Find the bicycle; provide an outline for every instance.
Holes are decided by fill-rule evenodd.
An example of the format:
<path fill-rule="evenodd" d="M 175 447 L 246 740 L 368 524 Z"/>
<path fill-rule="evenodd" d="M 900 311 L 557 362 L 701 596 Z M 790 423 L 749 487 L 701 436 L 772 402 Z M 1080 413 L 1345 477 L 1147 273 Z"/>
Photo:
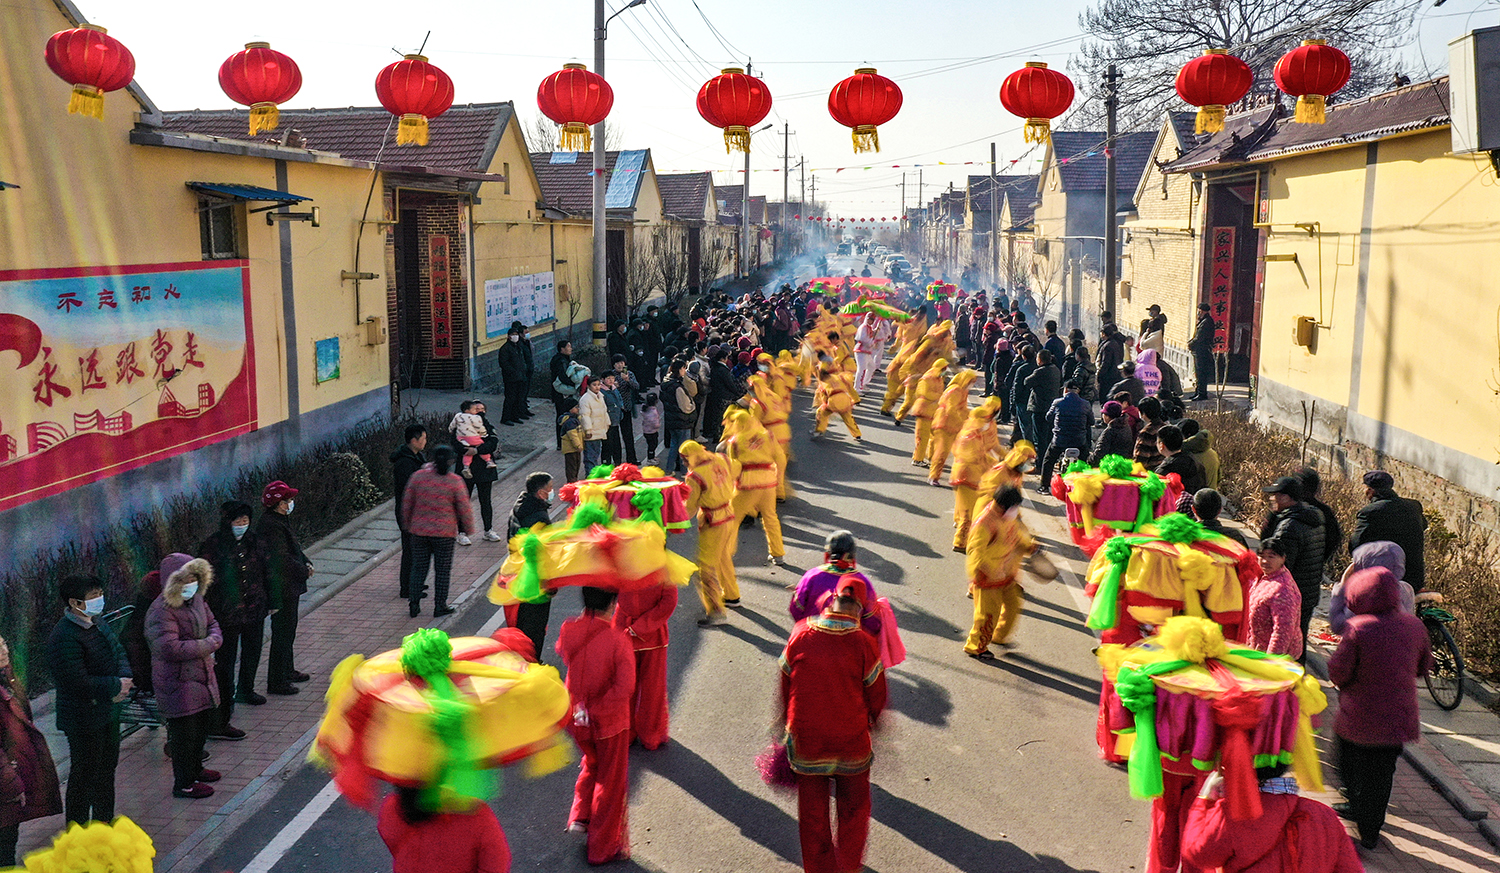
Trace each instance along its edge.
<path fill-rule="evenodd" d="M 1434 663 L 1425 680 L 1428 691 L 1439 707 L 1447 712 L 1456 709 L 1462 700 L 1464 691 L 1464 662 L 1449 627 L 1457 618 L 1442 606 L 1443 596 L 1436 592 L 1423 592 L 1416 596 L 1416 613 L 1428 630 Z"/>

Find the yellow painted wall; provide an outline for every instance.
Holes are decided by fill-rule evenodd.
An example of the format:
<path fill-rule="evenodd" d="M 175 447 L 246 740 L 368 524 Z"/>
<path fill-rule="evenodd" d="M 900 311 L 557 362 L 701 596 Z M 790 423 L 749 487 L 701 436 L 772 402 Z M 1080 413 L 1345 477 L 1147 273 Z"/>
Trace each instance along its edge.
<path fill-rule="evenodd" d="M 1200 298 L 1197 268 L 1202 240 L 1200 223 L 1201 205 L 1192 195 L 1192 182 L 1187 174 L 1163 175 L 1155 161 L 1175 159 L 1179 143 L 1170 128 L 1165 126 L 1136 194 L 1137 218 L 1124 225 L 1130 236 L 1120 275 L 1131 283 L 1129 299 L 1117 294 L 1115 318 L 1133 336 L 1151 304 L 1160 305 L 1167 318 L 1166 342 L 1184 349 L 1195 325 L 1197 304 Z"/>

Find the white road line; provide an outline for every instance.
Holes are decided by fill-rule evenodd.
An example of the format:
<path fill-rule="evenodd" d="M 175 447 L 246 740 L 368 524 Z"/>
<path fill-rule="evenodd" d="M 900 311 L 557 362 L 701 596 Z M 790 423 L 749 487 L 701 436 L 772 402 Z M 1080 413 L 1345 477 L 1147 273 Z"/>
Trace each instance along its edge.
<path fill-rule="evenodd" d="M 242 869 L 240 873 L 269 873 L 278 862 L 331 806 L 340 794 L 334 782 L 330 781 L 295 817 L 291 819 L 261 851 Z"/>
<path fill-rule="evenodd" d="M 493 616 L 477 631 L 475 635 L 481 637 L 487 637 L 491 635 L 503 625 L 505 616 L 503 608 L 497 607 Z"/>

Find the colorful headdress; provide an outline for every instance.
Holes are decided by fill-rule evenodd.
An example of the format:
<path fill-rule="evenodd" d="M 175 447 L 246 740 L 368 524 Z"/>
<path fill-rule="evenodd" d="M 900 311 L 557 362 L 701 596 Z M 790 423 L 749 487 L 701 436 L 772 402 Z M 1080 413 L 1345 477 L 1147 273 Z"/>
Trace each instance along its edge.
<path fill-rule="evenodd" d="M 1074 542 L 1092 556 L 1102 541 L 1116 532 L 1135 532 L 1159 517 L 1175 511 L 1176 502 L 1182 491 L 1179 478 L 1162 479 L 1153 471 L 1147 471 L 1138 463 L 1119 455 L 1105 455 L 1096 469 L 1081 461 L 1071 462 L 1065 471 L 1061 488 Z"/>
<path fill-rule="evenodd" d="M 860 317 L 868 313 L 873 314 L 880 318 L 902 322 L 908 321 L 913 317 L 909 314 L 880 300 L 871 299 L 869 296 L 861 295 L 857 300 L 846 305 L 839 310 L 839 314 L 846 317 Z"/>
<path fill-rule="evenodd" d="M 28 873 L 96 873 L 152 873 L 156 852 L 151 838 L 129 818 L 120 815 L 111 823 L 92 821 L 85 825 L 72 823 L 54 839 L 51 847 L 30 853 L 24 860 L 24 870 Z"/>
<path fill-rule="evenodd" d="M 615 518 L 621 520 L 644 518 L 662 525 L 669 531 L 681 532 L 691 527 L 691 515 L 687 512 L 686 503 L 690 489 L 687 484 L 669 476 L 657 467 L 638 468 L 630 463 L 616 466 L 600 465 L 591 470 L 587 479 L 566 484 L 559 489 L 559 499 L 573 511 L 580 505 L 581 494 L 597 489 L 609 506 Z"/>

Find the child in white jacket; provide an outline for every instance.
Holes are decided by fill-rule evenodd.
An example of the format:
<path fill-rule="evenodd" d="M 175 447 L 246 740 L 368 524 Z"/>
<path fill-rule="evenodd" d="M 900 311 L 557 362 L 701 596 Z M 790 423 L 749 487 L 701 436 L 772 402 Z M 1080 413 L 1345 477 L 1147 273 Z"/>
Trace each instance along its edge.
<path fill-rule="evenodd" d="M 583 392 L 580 398 L 579 406 L 585 441 L 584 452 L 584 476 L 588 475 L 592 468 L 600 463 L 604 441 L 607 437 L 610 425 L 608 410 L 602 394 L 602 381 L 593 377 L 589 377 L 584 380 Z"/>
<path fill-rule="evenodd" d="M 478 452 L 477 448 L 489 436 L 482 417 L 469 411 L 473 405 L 473 401 L 464 401 L 461 405 L 461 411 L 455 415 L 448 427 L 458 441 L 470 447 L 464 451 L 465 456 L 473 456 Z M 478 455 L 492 469 L 497 466 L 489 453 Z M 466 461 L 462 465 L 462 475 L 467 478 L 473 478 Z"/>

